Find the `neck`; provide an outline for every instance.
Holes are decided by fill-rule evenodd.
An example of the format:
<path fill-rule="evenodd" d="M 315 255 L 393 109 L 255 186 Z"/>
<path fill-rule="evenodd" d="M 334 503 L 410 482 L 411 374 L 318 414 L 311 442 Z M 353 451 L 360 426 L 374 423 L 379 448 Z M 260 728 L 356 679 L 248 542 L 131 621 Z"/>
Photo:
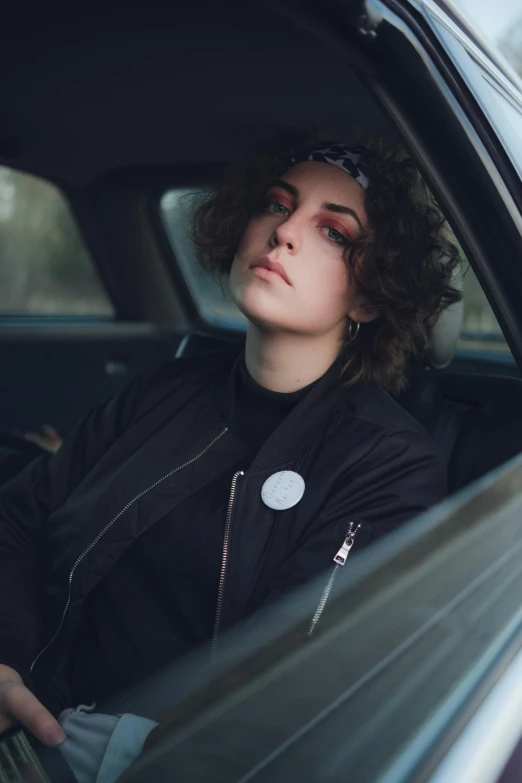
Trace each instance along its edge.
<path fill-rule="evenodd" d="M 245 360 L 248 371 L 258 384 L 269 390 L 282 393 L 290 393 L 302 389 L 315 381 L 325 373 L 337 358 L 341 345 L 341 339 L 331 334 L 317 336 L 263 332 L 254 324 L 248 323 Z"/>

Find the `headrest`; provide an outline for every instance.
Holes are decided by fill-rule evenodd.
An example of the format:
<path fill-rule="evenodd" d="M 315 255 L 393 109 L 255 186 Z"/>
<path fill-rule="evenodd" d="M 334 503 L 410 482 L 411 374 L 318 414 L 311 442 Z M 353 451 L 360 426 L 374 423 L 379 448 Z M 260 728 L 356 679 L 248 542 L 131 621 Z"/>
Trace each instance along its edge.
<path fill-rule="evenodd" d="M 444 369 L 450 364 L 454 357 L 461 332 L 463 320 L 463 304 L 462 300 L 444 310 L 432 328 L 430 338 L 430 343 L 428 351 L 428 359 L 432 367 L 439 369 Z M 453 274 L 452 285 L 462 292 L 463 288 L 462 277 L 462 270 L 457 268 Z"/>

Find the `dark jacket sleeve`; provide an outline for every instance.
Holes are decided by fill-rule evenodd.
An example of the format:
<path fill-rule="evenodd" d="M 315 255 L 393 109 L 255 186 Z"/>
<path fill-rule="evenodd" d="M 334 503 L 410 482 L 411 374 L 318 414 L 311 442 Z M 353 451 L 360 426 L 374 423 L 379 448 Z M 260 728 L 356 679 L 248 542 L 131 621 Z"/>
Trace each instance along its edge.
<path fill-rule="evenodd" d="M 35 444 L 25 441 L 23 437 L 13 435 L 9 433 L 0 432 L 0 487 L 6 483 L 19 473 L 32 461 L 41 456 L 50 453 L 45 449 L 41 448 Z"/>
<path fill-rule="evenodd" d="M 287 560 L 274 580 L 266 597 L 267 603 L 276 599 L 282 594 L 314 578 L 334 565 L 333 558 L 340 548 L 351 521 L 360 526 L 350 557 L 407 522 L 447 496 L 447 472 L 445 463 L 436 446 L 426 435 L 412 431 L 402 431 L 386 434 L 368 455 L 340 481 L 338 487 L 327 500 L 319 517 L 304 537 L 295 553 Z"/>
<path fill-rule="evenodd" d="M 41 530 L 49 515 L 62 504 L 81 480 L 129 425 L 158 372 L 157 368 L 152 372 L 145 373 L 133 381 L 116 397 L 97 407 L 81 420 L 56 454 L 43 456 L 34 461 L 0 489 L 0 662 L 17 670 L 26 680 L 29 667 L 40 645 L 40 621 L 38 609 L 38 598 L 41 579 Z"/>

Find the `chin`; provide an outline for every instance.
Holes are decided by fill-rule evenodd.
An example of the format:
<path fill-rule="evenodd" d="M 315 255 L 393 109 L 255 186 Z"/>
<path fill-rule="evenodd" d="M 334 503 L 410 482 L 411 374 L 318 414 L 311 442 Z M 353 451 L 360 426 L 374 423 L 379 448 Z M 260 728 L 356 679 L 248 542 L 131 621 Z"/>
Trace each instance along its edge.
<path fill-rule="evenodd" d="M 247 319 L 254 324 L 266 330 L 281 329 L 287 330 L 290 326 L 288 319 L 285 315 L 284 308 L 281 302 L 274 301 L 273 298 L 264 295 L 263 291 L 253 291 L 248 289 L 243 291 L 243 296 L 239 299 L 233 296 L 233 301 Z"/>

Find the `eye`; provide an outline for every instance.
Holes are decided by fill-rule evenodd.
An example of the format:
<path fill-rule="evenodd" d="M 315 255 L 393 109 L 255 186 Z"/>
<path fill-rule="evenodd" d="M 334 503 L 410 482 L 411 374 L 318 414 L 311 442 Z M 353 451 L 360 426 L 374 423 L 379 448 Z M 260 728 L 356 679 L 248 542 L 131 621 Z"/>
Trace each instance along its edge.
<path fill-rule="evenodd" d="M 328 238 L 336 244 L 347 245 L 349 244 L 349 240 L 340 232 L 336 228 L 326 226 L 325 228 L 327 233 Z"/>
<path fill-rule="evenodd" d="M 275 214 L 281 215 L 285 215 L 290 214 L 288 208 L 281 203 L 276 201 L 272 202 L 268 202 L 266 206 L 267 210 Z"/>

